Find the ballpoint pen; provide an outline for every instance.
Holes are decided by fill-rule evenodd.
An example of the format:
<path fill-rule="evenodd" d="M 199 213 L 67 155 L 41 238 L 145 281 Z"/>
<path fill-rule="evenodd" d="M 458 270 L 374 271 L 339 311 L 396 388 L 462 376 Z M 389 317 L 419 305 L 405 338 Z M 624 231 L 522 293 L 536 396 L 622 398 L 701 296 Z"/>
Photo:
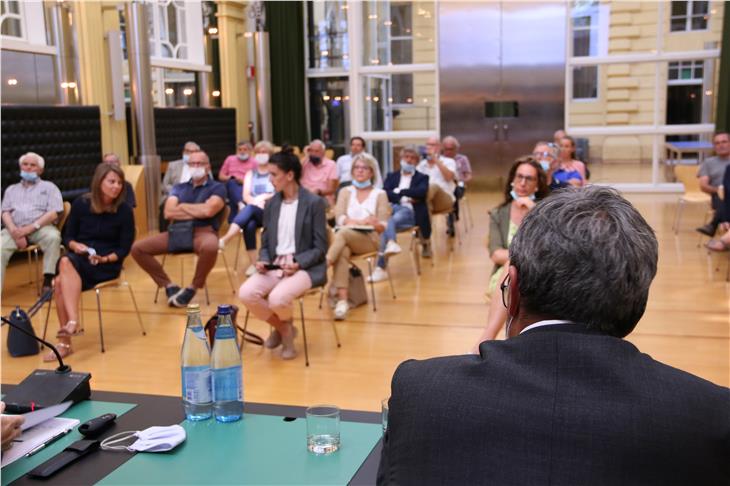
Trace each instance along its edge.
<path fill-rule="evenodd" d="M 35 454 L 43 449 L 47 446 L 53 443 L 69 433 L 73 429 L 67 429 L 52 437 L 52 438 L 36 447 L 27 453 L 24 457 L 29 457 Z"/>

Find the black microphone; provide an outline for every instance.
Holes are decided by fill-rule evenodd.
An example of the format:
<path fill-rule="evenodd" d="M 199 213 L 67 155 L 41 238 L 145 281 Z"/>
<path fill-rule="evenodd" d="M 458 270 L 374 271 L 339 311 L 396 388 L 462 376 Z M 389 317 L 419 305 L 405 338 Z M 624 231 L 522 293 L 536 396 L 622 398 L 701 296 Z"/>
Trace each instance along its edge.
<path fill-rule="evenodd" d="M 15 324 L 4 316 L 0 316 L 3 324 L 7 324 L 15 329 L 40 342 L 49 348 L 53 351 L 56 357 L 59 364 L 55 371 L 58 373 L 67 373 L 71 371 L 71 367 L 65 364 L 64 363 L 60 354 L 55 346 L 49 342 L 45 340 L 40 338 L 34 334 L 27 331 L 21 327 Z"/>
<path fill-rule="evenodd" d="M 60 354 L 55 346 L 49 342 L 22 328 L 3 316 L 0 316 L 2 322 L 43 344 L 53 351 L 59 364 L 55 370 L 37 369 L 16 386 L 11 389 L 3 398 L 8 413 L 25 413 L 59 404 L 70 400 L 75 403 L 90 398 L 90 384 L 91 374 L 84 372 L 72 372 L 71 367 L 65 364 Z M 40 301 L 29 310 L 34 314 L 52 294 L 52 290 L 44 294 Z"/>

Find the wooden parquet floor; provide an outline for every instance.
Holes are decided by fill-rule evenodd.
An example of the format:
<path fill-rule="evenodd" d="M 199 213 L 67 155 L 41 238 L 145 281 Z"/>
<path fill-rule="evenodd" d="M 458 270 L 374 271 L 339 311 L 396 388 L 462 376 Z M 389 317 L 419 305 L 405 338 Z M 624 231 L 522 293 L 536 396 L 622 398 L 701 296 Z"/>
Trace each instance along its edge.
<path fill-rule="evenodd" d="M 353 310 L 347 320 L 337 324 L 343 346 L 337 349 L 330 325 L 330 309 L 318 310 L 318 296 L 307 297 L 305 303 L 311 367 L 305 368 L 301 337 L 297 340 L 300 356 L 292 361 L 282 361 L 275 352 L 247 344 L 243 351 L 245 400 L 296 405 L 330 402 L 349 409 L 380 410 L 380 400 L 389 395 L 390 380 L 395 367 L 405 359 L 430 357 L 467 352 L 486 321 L 487 303 L 485 292 L 491 267 L 486 248 L 488 225 L 487 210 L 499 202 L 497 193 L 468 195 L 475 223 L 452 254 L 447 252 L 442 221 L 437 222 L 434 266 L 424 259 L 422 276 L 416 277 L 407 249 L 407 237 L 400 237 L 404 252 L 392 260 L 391 266 L 398 296 L 393 301 L 387 282 L 376 284 L 377 313 L 369 305 Z M 724 280 L 729 258 L 726 254 L 708 256 L 693 228 L 702 220 L 704 208 L 686 208 L 678 237 L 671 230 L 677 195 L 628 195 L 656 231 L 660 242 L 659 270 L 651 291 L 647 311 L 629 340 L 654 358 L 722 385 L 730 386 L 730 284 Z M 100 353 L 95 297 L 90 291 L 83 295 L 83 317 L 87 333 L 74 341 L 75 353 L 67 360 L 74 369 L 92 372 L 92 389 L 173 395 L 180 393 L 179 355 L 185 324 L 185 310 L 168 308 L 164 302 L 153 304 L 154 284 L 129 257 L 126 263 L 126 276 L 134 290 L 148 334 L 141 335 L 126 288 L 106 290 L 102 294 L 107 352 Z M 2 298 L 2 311 L 5 316 L 17 304 L 27 308 L 35 299 L 34 287 L 28 284 L 24 261 L 10 265 Z M 217 303 L 236 303 L 220 258 L 209 279 L 212 306 L 205 306 L 202 291 L 195 299 L 201 303 L 206 318 L 213 314 Z M 13 359 L 2 345 L 2 383 L 18 383 L 35 368 L 52 368 L 37 356 Z M 180 273 L 179 257 L 172 257 L 166 265 L 174 280 Z M 268 326 L 254 319 L 249 327 L 265 337 Z M 42 333 L 45 308 L 33 321 L 37 334 Z M 57 324 L 54 310 L 49 323 L 49 336 L 55 335 Z M 192 276 L 192 257 L 185 261 L 186 280 Z M 233 244 L 226 249 L 229 262 L 233 263 L 235 248 Z M 7 327 L 3 327 L 2 340 L 6 342 Z"/>

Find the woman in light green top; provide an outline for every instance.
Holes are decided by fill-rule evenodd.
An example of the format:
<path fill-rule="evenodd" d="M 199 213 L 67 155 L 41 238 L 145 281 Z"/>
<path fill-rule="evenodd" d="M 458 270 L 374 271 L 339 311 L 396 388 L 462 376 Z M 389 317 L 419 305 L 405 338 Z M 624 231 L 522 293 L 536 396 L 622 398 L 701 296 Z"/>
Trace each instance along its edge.
<path fill-rule="evenodd" d="M 513 237 L 526 214 L 535 206 L 536 202 L 548 195 L 549 191 L 546 174 L 539 163 L 532 156 L 519 158 L 513 165 L 510 170 L 507 184 L 504 191 L 505 201 L 499 206 L 490 212 L 490 230 L 488 244 L 491 259 L 494 264 L 494 268 L 490 280 L 488 293 L 491 297 L 488 323 L 475 347 L 473 352 L 478 353 L 478 346 L 482 341 L 494 339 L 507 318 L 507 311 L 502 304 L 499 294 L 498 285 L 505 277 L 509 261 L 508 247 Z"/>

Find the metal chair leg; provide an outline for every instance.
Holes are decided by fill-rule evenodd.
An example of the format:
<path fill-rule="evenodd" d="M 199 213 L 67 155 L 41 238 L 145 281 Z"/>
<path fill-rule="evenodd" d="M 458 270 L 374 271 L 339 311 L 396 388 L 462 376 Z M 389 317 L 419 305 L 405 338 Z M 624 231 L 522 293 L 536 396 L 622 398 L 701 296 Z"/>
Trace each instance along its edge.
<path fill-rule="evenodd" d="M 104 341 L 103 328 L 101 308 L 100 299 L 100 288 L 95 290 L 96 297 L 99 326 L 101 346 L 101 352 L 104 353 L 105 351 Z"/>
<path fill-rule="evenodd" d="M 300 315 L 302 327 L 303 340 L 304 344 L 305 356 L 305 366 L 309 367 L 308 350 L 308 346 L 305 321 L 303 306 L 303 297 L 299 298 Z"/>
<path fill-rule="evenodd" d="M 677 235 L 679 230 L 679 226 L 681 218 L 681 214 L 684 206 L 684 202 L 681 198 L 678 200 L 677 207 L 675 213 L 675 218 L 673 227 L 675 235 Z"/>
<path fill-rule="evenodd" d="M 234 266 L 234 271 L 237 272 L 237 267 L 239 259 L 240 251 L 241 241 L 243 238 L 243 229 L 239 229 L 239 234 L 240 238 L 238 240 L 237 238 Z"/>
<path fill-rule="evenodd" d="M 219 250 L 219 254 L 221 255 L 223 259 L 226 272 L 229 282 L 231 286 L 232 292 L 235 296 L 236 291 L 234 282 L 232 277 L 231 274 L 225 253 L 221 250 Z"/>
<path fill-rule="evenodd" d="M 41 293 L 41 280 L 40 261 L 38 248 L 33 250 L 35 262 L 36 286 L 37 294 L 39 297 Z"/>
<path fill-rule="evenodd" d="M 48 307 L 46 315 L 45 320 L 42 338 L 45 340 L 46 339 L 48 323 L 51 311 L 52 301 L 54 299 L 52 299 L 48 301 Z"/>
<path fill-rule="evenodd" d="M 395 292 L 391 274 L 391 272 L 388 272 L 388 278 L 392 295 L 392 296 L 395 301 L 396 297 L 396 293 Z"/>
<path fill-rule="evenodd" d="M 241 351 L 242 351 L 246 341 L 245 336 L 246 331 L 247 329 L 250 312 L 247 307 L 244 319 L 244 325 L 242 329 L 241 330 L 242 334 L 241 345 L 240 347 Z"/>
<path fill-rule="evenodd" d="M 137 318 L 139 324 L 142 331 L 143 336 L 146 336 L 146 331 L 143 324 L 133 291 L 129 282 L 124 282 L 127 287 L 129 291 L 133 304 Z"/>
<path fill-rule="evenodd" d="M 372 277 L 373 272 L 372 267 L 372 258 L 367 258 L 366 260 L 368 265 L 368 269 L 370 278 L 370 284 L 372 301 L 373 307 L 373 311 L 375 312 L 377 311 L 375 294 L 374 289 L 374 283 Z"/>
<path fill-rule="evenodd" d="M 206 305 L 209 306 L 210 306 L 210 301 L 208 288 L 207 283 L 206 283 L 204 287 L 206 301 Z"/>
<path fill-rule="evenodd" d="M 323 285 L 321 288 L 320 286 L 319 310 L 320 309 L 321 311 L 323 304 L 323 300 L 325 293 L 325 289 Z"/>

